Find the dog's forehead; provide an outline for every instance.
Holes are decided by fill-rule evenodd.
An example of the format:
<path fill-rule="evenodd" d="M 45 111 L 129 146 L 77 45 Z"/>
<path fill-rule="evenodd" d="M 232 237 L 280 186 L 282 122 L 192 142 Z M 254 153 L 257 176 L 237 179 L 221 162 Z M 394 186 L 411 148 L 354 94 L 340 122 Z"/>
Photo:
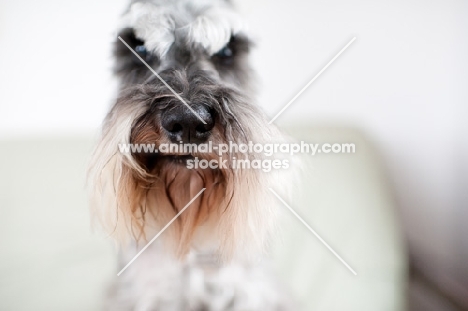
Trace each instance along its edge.
<path fill-rule="evenodd" d="M 201 0 L 197 1 L 189 0 L 140 0 L 132 3 L 122 20 L 122 27 L 134 29 L 135 36 L 145 42 L 145 47 L 161 57 L 165 55 L 174 43 L 184 45 L 190 48 L 201 48 L 207 51 L 210 55 L 215 53 L 228 43 L 232 35 L 245 31 L 245 26 L 241 18 L 232 8 L 231 4 L 225 0 Z"/>

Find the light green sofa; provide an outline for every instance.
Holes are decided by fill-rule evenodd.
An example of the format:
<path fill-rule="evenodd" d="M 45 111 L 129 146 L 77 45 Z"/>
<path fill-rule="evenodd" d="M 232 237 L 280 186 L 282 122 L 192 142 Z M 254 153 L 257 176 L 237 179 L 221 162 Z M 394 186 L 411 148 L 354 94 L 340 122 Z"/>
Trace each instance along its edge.
<path fill-rule="evenodd" d="M 310 142 L 351 142 L 356 144 L 356 154 L 334 154 L 310 156 L 304 161 L 303 182 L 297 182 L 297 192 L 289 204 L 359 275 L 354 276 L 336 257 L 285 208 L 282 212 L 283 223 L 281 236 L 274 248 L 275 260 L 279 275 L 292 289 L 303 310 L 345 310 L 368 311 L 405 310 L 406 256 L 391 194 L 377 153 L 359 132 L 350 129 L 297 127 L 288 130 L 294 137 Z M 114 278 L 117 270 L 112 243 L 91 232 L 85 194 L 85 177 L 86 163 L 92 148 L 92 139 L 88 137 L 68 137 L 57 139 L 27 139 L 0 141 L 0 310 L 99 310 L 101 298 L 108 283 Z"/>

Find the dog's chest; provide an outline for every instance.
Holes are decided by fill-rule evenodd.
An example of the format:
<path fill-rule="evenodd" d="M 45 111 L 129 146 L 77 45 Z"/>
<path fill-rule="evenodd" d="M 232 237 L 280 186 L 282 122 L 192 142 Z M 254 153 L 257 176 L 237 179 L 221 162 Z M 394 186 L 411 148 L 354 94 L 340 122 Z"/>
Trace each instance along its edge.
<path fill-rule="evenodd" d="M 149 253 L 141 256 L 128 271 L 121 275 L 118 280 L 109 300 L 109 310 L 144 310 L 167 311 L 196 311 L 253 310 L 289 310 L 281 307 L 285 303 L 284 294 L 280 289 L 271 274 L 267 273 L 264 266 L 243 264 L 235 262 L 228 265 L 221 265 L 214 255 L 203 253 L 191 253 L 185 262 L 179 262 L 162 254 Z"/>

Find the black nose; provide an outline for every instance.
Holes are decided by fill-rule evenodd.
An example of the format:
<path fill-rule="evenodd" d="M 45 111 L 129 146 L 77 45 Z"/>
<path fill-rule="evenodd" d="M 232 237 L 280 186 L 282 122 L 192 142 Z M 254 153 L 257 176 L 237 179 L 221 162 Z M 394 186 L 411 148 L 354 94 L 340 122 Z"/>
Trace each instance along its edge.
<path fill-rule="evenodd" d="M 174 107 L 171 107 L 162 113 L 161 118 L 161 124 L 171 141 L 177 143 L 181 141 L 185 143 L 201 143 L 206 141 L 210 135 L 215 123 L 213 113 L 207 106 L 200 104 L 194 104 L 190 106 L 193 110 L 192 111 L 182 103 L 181 103 Z"/>

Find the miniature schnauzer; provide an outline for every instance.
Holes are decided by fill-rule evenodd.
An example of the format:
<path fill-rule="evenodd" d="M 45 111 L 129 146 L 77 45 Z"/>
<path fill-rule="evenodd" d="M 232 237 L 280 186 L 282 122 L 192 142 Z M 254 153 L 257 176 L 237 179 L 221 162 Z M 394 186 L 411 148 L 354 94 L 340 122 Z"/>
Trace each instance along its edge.
<path fill-rule="evenodd" d="M 264 257 L 276 227 L 277 203 L 267 187 L 286 188 L 289 183 L 278 170 L 267 172 L 253 169 L 225 168 L 188 168 L 186 164 L 192 159 L 220 160 L 216 152 L 167 153 L 147 152 L 119 153 L 118 144 L 200 144 L 209 142 L 214 145 L 232 143 L 241 144 L 285 141 L 277 127 L 268 124 L 266 117 L 254 103 L 252 73 L 248 63 L 248 55 L 251 44 L 243 23 L 228 0 L 143 0 L 132 2 L 122 19 L 123 24 L 115 44 L 115 73 L 120 82 L 118 98 L 105 119 L 101 136 L 92 158 L 89 173 L 92 214 L 99 224 L 120 246 L 119 264 L 125 265 L 158 233 L 167 228 L 116 280 L 105 303 L 107 310 L 205 311 L 274 311 L 291 310 L 291 301 L 280 283 L 276 279 Z M 222 159 L 231 162 L 246 155 L 232 150 L 222 155 Z M 206 189 L 170 225 L 166 226 L 202 189 Z M 263 160 L 265 155 L 248 154 L 249 159 Z"/>

